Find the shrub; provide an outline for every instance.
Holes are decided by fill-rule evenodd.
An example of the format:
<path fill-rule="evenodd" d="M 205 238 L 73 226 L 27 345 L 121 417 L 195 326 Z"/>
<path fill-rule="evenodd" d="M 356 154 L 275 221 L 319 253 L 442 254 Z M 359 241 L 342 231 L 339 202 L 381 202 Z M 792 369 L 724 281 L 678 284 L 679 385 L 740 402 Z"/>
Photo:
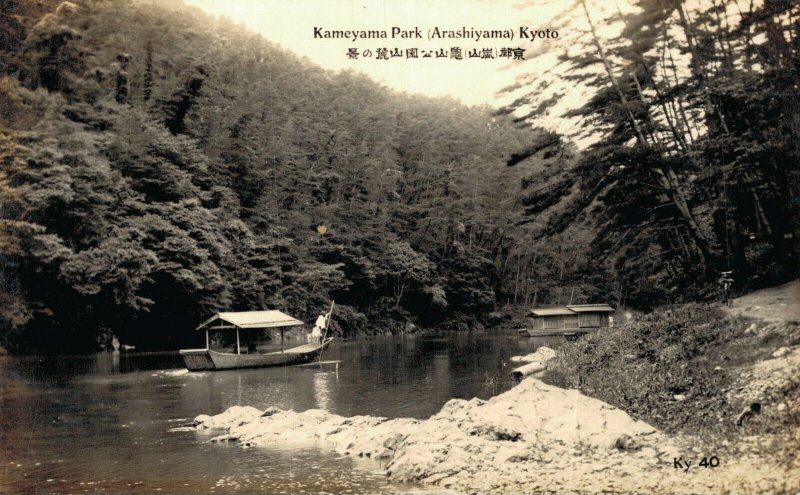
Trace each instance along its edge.
<path fill-rule="evenodd" d="M 743 318 L 728 316 L 718 309 L 699 304 L 691 304 L 658 310 L 629 325 L 606 329 L 563 346 L 543 379 L 553 385 L 579 388 L 585 393 L 624 409 L 630 414 L 665 430 L 694 434 L 711 433 L 734 428 L 733 419 L 739 411 L 727 401 L 726 394 L 739 374 L 737 368 L 768 357 L 777 343 L 765 346 L 761 343 L 763 338 L 745 331 L 751 322 Z M 675 400 L 677 394 L 683 395 L 686 400 Z"/>

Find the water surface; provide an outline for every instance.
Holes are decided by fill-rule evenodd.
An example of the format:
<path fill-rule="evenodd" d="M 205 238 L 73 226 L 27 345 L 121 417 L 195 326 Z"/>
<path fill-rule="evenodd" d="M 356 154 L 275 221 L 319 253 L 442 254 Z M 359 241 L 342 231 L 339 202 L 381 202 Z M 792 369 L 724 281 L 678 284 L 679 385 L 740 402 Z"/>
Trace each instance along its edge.
<path fill-rule="evenodd" d="M 460 334 L 443 338 L 409 337 L 384 337 L 334 343 L 322 359 L 342 361 L 337 373 L 332 365 L 323 369 L 292 367 L 189 373 L 176 353 L 136 354 L 102 353 L 85 356 L 35 357 L 0 357 L 0 493 L 301 493 L 374 494 L 419 491 L 420 487 L 388 484 L 375 461 L 349 458 L 318 449 L 275 447 L 244 449 L 235 444 L 210 444 L 206 441 L 217 432 L 173 431 L 200 414 L 216 414 L 233 405 L 270 406 L 299 411 L 316 408 L 347 416 L 361 414 L 391 417 L 429 418 L 450 398 L 490 397 L 511 387 L 509 357 L 530 352 L 543 342 L 512 335 Z"/>

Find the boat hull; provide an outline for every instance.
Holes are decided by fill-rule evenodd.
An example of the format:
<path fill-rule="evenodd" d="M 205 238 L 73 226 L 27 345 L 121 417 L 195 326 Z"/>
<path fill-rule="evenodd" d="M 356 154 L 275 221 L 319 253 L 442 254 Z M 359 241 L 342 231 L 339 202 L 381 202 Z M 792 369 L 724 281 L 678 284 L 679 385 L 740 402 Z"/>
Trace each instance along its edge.
<path fill-rule="evenodd" d="M 241 354 L 225 353 L 204 349 L 197 349 L 181 350 L 180 353 L 187 368 L 191 371 L 210 371 L 234 369 L 285 366 L 310 363 L 329 345 L 333 338 L 329 338 L 322 344 L 307 344 L 282 351 L 260 354 Z"/>
<path fill-rule="evenodd" d="M 579 329 L 574 328 L 570 329 L 545 329 L 547 330 L 532 329 L 518 330 L 519 335 L 522 337 L 542 337 L 555 336 L 574 337 L 585 334 L 595 332 L 597 329 Z"/>

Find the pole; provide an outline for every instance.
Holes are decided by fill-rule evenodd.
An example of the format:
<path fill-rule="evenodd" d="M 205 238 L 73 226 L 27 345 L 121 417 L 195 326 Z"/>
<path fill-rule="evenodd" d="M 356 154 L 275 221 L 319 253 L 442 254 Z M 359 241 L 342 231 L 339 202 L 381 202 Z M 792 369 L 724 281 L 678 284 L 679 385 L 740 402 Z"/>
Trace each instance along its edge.
<path fill-rule="evenodd" d="M 205 332 L 206 340 L 206 350 L 209 350 L 210 347 L 209 342 L 209 331 L 207 327 Z"/>
<path fill-rule="evenodd" d="M 239 329 L 240 328 L 236 327 L 237 349 L 237 354 L 240 354 L 240 344 Z"/>

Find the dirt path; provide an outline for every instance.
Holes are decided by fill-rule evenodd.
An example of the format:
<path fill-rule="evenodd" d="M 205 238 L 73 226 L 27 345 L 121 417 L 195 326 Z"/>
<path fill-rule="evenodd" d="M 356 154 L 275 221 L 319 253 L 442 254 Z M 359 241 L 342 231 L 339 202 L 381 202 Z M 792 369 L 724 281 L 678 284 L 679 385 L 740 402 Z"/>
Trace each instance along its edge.
<path fill-rule="evenodd" d="M 800 323 L 800 280 L 795 280 L 785 284 L 756 291 L 733 300 L 732 307 L 723 309 L 733 315 L 751 317 L 773 322 L 795 322 Z"/>

